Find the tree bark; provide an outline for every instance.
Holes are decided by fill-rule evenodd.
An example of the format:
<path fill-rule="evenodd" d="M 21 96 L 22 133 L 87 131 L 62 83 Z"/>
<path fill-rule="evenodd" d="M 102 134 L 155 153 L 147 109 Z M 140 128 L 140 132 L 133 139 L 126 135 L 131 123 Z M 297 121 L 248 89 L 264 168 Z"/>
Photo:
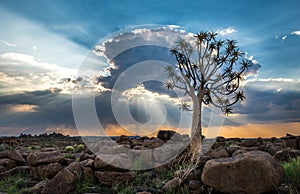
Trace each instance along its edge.
<path fill-rule="evenodd" d="M 193 100 L 194 107 L 193 108 L 193 114 L 192 123 L 191 138 L 189 154 L 191 158 L 191 162 L 193 163 L 197 163 L 201 154 L 202 136 L 201 117 L 202 102 L 202 98 L 198 97 L 194 97 Z"/>

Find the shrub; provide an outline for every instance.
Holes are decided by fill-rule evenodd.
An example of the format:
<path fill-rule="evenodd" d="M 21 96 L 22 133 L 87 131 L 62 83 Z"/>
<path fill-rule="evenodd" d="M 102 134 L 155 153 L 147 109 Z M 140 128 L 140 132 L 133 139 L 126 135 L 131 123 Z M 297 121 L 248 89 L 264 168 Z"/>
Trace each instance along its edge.
<path fill-rule="evenodd" d="M 31 151 L 40 149 L 40 146 L 34 145 L 30 146 L 29 145 L 28 149 L 31 150 Z"/>
<path fill-rule="evenodd" d="M 296 157 L 298 158 L 292 158 L 290 161 L 282 163 L 283 169 L 284 169 L 285 177 L 287 180 L 288 181 L 295 186 L 298 186 L 299 188 L 300 182 L 300 157 Z"/>
<path fill-rule="evenodd" d="M 66 146 L 65 149 L 66 152 L 72 153 L 74 151 L 74 147 L 72 146 Z"/>
<path fill-rule="evenodd" d="M 84 151 L 85 145 L 81 144 L 80 143 L 77 147 L 77 150 L 80 152 Z"/>

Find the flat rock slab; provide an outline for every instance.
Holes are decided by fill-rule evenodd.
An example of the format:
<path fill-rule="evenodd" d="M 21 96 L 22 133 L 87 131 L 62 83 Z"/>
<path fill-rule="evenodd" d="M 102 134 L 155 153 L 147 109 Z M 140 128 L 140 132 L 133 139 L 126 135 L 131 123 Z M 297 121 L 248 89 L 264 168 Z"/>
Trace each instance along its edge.
<path fill-rule="evenodd" d="M 27 162 L 32 166 L 35 166 L 41 164 L 58 163 L 62 162 L 64 160 L 64 156 L 62 155 L 60 151 L 51 151 L 49 152 L 41 152 L 33 153 L 29 154 L 27 158 Z"/>

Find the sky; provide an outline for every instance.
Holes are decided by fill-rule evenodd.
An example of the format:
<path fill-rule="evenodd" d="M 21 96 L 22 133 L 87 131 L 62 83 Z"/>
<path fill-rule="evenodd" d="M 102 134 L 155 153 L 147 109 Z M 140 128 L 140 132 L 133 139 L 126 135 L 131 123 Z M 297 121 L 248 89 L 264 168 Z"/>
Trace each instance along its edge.
<path fill-rule="evenodd" d="M 191 121 L 191 114 L 179 112 L 178 105 L 179 101 L 175 94 L 164 89 L 161 83 L 153 81 L 134 84 L 118 93 L 118 101 L 111 101 L 117 83 L 125 83 L 117 80 L 137 64 L 142 70 L 126 78 L 148 78 L 159 80 L 162 76 L 151 70 L 150 65 L 175 62 L 168 49 L 179 36 L 189 39 L 196 33 L 203 31 L 213 31 L 218 33 L 221 39 L 236 39 L 240 48 L 247 53 L 247 58 L 256 64 L 252 74 L 242 83 L 248 100 L 233 107 L 233 114 L 225 119 L 218 134 L 228 137 L 279 137 L 289 133 L 300 135 L 300 9 L 300 2 L 295 0 L 237 1 L 233 0 L 221 1 L 174 1 L 142 0 L 138 1 L 120 0 L 111 1 L 100 0 L 78 1 L 40 0 L 1 0 L 0 8 L 0 136 L 24 133 L 33 134 L 57 132 L 72 135 L 88 135 L 100 124 L 107 135 L 134 134 L 150 135 L 158 129 L 177 129 L 181 132 L 187 132 Z M 99 122 L 90 121 L 84 108 L 84 98 L 77 96 L 80 101 L 74 112 L 74 93 L 94 97 L 95 112 Z M 123 111 L 125 105 L 129 105 L 130 119 Z M 209 120 L 204 116 L 204 128 L 208 128 Z"/>

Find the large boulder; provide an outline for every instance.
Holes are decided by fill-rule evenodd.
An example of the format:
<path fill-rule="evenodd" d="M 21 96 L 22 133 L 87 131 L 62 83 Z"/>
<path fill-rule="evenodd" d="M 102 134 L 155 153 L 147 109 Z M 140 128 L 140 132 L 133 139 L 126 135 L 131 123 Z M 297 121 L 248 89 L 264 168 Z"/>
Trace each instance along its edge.
<path fill-rule="evenodd" d="M 152 149 L 162 146 L 165 142 L 163 140 L 159 139 L 150 139 L 148 140 L 144 140 L 143 145 L 144 147 L 148 147 L 148 148 Z"/>
<path fill-rule="evenodd" d="M 292 158 L 300 157 L 300 150 L 298 150 L 290 148 L 285 148 L 287 149 L 280 150 L 276 152 L 275 157 L 277 159 L 280 161 L 288 161 Z"/>
<path fill-rule="evenodd" d="M 109 154 L 98 154 L 95 159 L 94 162 L 94 168 L 99 169 L 133 169 L 133 162 L 129 156 L 125 154 L 115 154 L 117 155 Z"/>
<path fill-rule="evenodd" d="M 82 177 L 82 172 L 81 164 L 78 162 L 73 162 L 73 163 L 63 169 L 51 179 L 47 182 L 43 189 L 42 193 L 45 194 L 54 194 L 52 193 L 59 194 L 71 194 L 75 193 L 76 187 L 76 181 L 80 180 Z"/>
<path fill-rule="evenodd" d="M 164 144 L 164 145 L 153 150 L 153 157 L 156 161 L 161 162 L 166 162 L 172 158 L 179 155 L 185 148 L 185 145 L 183 143 L 179 143 L 177 144 Z"/>
<path fill-rule="evenodd" d="M 276 153 L 277 152 L 283 149 L 283 147 L 278 145 L 274 145 L 273 143 L 267 143 L 264 148 L 264 152 L 265 151 L 269 153 L 274 156 Z"/>
<path fill-rule="evenodd" d="M 169 130 L 160 130 L 157 135 L 157 139 L 158 138 L 162 140 L 167 141 L 171 139 L 171 138 L 175 140 L 182 140 L 182 136 L 179 134 L 173 131 Z"/>
<path fill-rule="evenodd" d="M 94 175 L 100 184 L 103 185 L 110 186 L 119 184 L 126 183 L 131 181 L 137 176 L 135 172 L 132 171 L 128 172 L 123 172 L 105 171 L 96 171 L 95 170 Z"/>
<path fill-rule="evenodd" d="M 16 162 L 14 160 L 7 158 L 3 158 L 5 159 L 0 159 L 0 173 L 4 172 L 13 168 L 16 167 Z"/>
<path fill-rule="evenodd" d="M 0 158 L 9 158 L 17 162 L 23 163 L 27 162 L 26 161 L 23 157 L 21 153 L 17 150 L 8 150 L 4 151 L 1 151 L 0 154 Z"/>
<path fill-rule="evenodd" d="M 224 158 L 229 157 L 229 155 L 225 148 L 218 148 L 214 150 L 213 150 L 209 153 L 209 157 L 210 156 L 213 158 Z"/>
<path fill-rule="evenodd" d="M 34 177 L 35 178 L 43 178 L 41 179 L 47 178 L 49 179 L 53 177 L 63 168 L 61 164 L 59 163 L 50 163 L 52 164 L 48 164 L 37 166 L 38 167 L 31 166 L 30 169 L 30 176 Z"/>
<path fill-rule="evenodd" d="M 265 152 L 259 151 L 251 151 L 246 153 L 240 154 L 234 157 L 209 160 L 205 165 L 201 176 L 203 183 L 219 191 L 226 193 L 235 193 L 256 194 L 271 191 L 276 189 L 283 179 L 284 175 L 283 170 L 280 164 L 269 154 Z"/>
<path fill-rule="evenodd" d="M 170 180 L 163 186 L 163 188 L 165 191 L 169 191 L 174 190 L 180 185 L 181 181 L 179 178 L 174 178 Z"/>
<path fill-rule="evenodd" d="M 300 136 L 295 136 L 290 134 L 286 134 L 286 136 L 281 138 L 283 141 L 283 142 L 284 147 L 289 147 L 295 149 L 300 149 L 299 144 L 300 140 Z"/>
<path fill-rule="evenodd" d="M 76 186 L 75 184 L 76 182 L 77 177 L 71 171 L 66 168 L 62 169 L 57 175 L 48 181 L 44 187 L 44 188 L 42 192 L 44 194 L 54 194 L 52 193 L 59 194 L 70 194 L 75 192 Z"/>
<path fill-rule="evenodd" d="M 64 160 L 64 156 L 62 155 L 60 151 L 51 151 L 49 152 L 38 152 L 29 154 L 27 158 L 27 162 L 32 166 L 35 166 L 41 164 L 55 163 L 59 163 L 63 161 Z"/>

